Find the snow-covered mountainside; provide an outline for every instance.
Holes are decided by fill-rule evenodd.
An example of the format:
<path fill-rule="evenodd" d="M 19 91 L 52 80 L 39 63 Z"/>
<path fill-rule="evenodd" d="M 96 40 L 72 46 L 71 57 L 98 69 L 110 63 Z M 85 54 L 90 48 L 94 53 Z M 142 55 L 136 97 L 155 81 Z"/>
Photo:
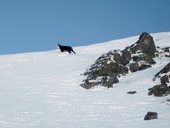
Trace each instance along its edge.
<path fill-rule="evenodd" d="M 80 86 L 79 86 L 84 78 L 81 74 L 93 64 L 96 59 L 104 53 L 114 49 L 119 49 L 121 50 L 137 41 L 140 36 L 135 36 L 129 38 L 116 40 L 87 46 L 73 48 L 76 54 L 61 53 L 58 49 L 53 51 L 32 53 L 28 53 L 12 55 L 1 55 L 0 58 L 0 128 L 137 128 L 135 127 L 142 128 L 169 128 L 170 124 L 170 95 L 162 97 L 148 96 L 148 89 L 159 83 L 161 81 L 152 81 L 156 74 L 170 62 L 170 58 L 166 57 L 158 57 L 154 59 L 157 62 L 152 67 L 145 70 L 127 74 L 127 75 L 120 77 L 119 83 L 113 85 L 113 88 L 106 88 L 98 87 L 88 90 L 84 89 Z M 170 47 L 170 32 L 151 34 L 155 42 L 156 46 L 162 47 Z M 148 111 L 158 112 L 158 119 L 148 121 L 144 121 L 144 117 Z M 136 93 L 132 95 L 126 93 L 130 91 L 136 91 Z"/>

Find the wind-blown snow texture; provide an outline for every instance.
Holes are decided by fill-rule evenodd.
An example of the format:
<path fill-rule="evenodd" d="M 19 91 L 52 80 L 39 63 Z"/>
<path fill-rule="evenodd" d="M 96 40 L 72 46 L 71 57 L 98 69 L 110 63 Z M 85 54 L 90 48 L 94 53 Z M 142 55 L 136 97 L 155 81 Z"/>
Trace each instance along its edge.
<path fill-rule="evenodd" d="M 1 55 L 0 58 L 0 128 L 137 128 L 169 128 L 170 124 L 170 102 L 167 102 L 170 96 L 162 97 L 147 96 L 148 88 L 155 86 L 157 81 L 152 81 L 154 75 L 164 67 L 170 60 L 169 58 L 160 58 L 154 59 L 157 63 L 151 68 L 121 77 L 119 83 L 114 85 L 112 89 L 100 88 L 96 88 L 89 90 L 84 89 L 79 86 L 83 78 L 79 75 L 82 73 L 101 55 L 113 49 L 122 49 L 138 40 L 138 36 L 133 37 L 82 47 L 75 47 L 76 55 L 65 53 L 61 53 L 57 50 L 46 52 L 29 53 L 12 55 Z M 163 33 L 151 34 L 153 36 L 156 46 L 165 47 L 170 46 L 170 33 L 168 32 Z M 144 121 L 143 118 L 148 111 L 156 111 L 158 114 L 158 119 L 149 121 Z M 132 91 L 134 90 L 138 93 L 131 95 L 127 94 L 128 91 Z"/>

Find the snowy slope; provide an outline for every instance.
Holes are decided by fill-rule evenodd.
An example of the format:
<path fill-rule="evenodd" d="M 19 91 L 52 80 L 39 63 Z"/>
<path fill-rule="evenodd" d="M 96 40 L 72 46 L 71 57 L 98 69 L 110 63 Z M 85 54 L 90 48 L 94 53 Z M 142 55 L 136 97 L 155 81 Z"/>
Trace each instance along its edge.
<path fill-rule="evenodd" d="M 122 49 L 132 44 L 137 41 L 139 36 L 132 37 L 88 46 L 72 48 L 76 51 L 76 55 L 64 53 L 60 53 L 59 50 L 55 50 L 46 52 L 29 53 L 12 55 L 1 55 L 0 58 L 0 128 L 137 128 L 169 128 L 170 124 L 170 102 L 165 101 L 170 98 L 170 96 L 162 97 L 157 98 L 157 97 L 147 95 L 148 89 L 156 84 L 152 79 L 156 73 L 166 65 L 170 60 L 169 58 L 157 58 L 156 63 L 153 67 L 146 70 L 134 73 L 121 77 L 120 83 L 114 85 L 114 88 L 109 89 L 103 88 L 97 88 L 86 90 L 79 86 L 83 78 L 79 75 L 84 72 L 100 55 L 113 49 Z M 161 47 L 170 46 L 170 32 L 151 34 L 155 41 L 156 45 Z M 148 111 L 156 111 L 159 115 L 157 120 L 144 121 L 143 118 Z M 132 95 L 128 95 L 127 92 L 137 90 L 137 94 Z"/>

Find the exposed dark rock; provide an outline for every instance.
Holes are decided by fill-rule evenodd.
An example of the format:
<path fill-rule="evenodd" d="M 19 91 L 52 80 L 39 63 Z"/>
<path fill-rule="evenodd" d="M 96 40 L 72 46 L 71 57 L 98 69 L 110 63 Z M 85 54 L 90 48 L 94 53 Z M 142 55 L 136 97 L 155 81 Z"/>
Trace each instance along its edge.
<path fill-rule="evenodd" d="M 161 77 L 160 80 L 162 84 L 164 84 L 169 83 L 169 79 L 168 75 L 165 75 Z"/>
<path fill-rule="evenodd" d="M 136 63 L 131 63 L 129 64 L 129 68 L 131 72 L 135 72 L 139 70 L 143 70 L 148 68 L 152 66 L 151 65 L 156 63 L 153 58 L 154 56 L 155 58 L 156 49 L 152 36 L 151 36 L 147 33 L 145 32 L 141 34 L 138 41 L 134 44 L 129 47 L 129 51 L 131 51 L 132 55 L 132 60 Z"/>
<path fill-rule="evenodd" d="M 139 64 L 140 63 L 130 63 L 129 66 L 129 70 L 132 72 L 141 71 L 139 70 L 144 70 L 151 67 L 151 65 L 147 63 L 143 63 Z M 139 67 L 139 65 L 140 65 L 140 66 Z"/>
<path fill-rule="evenodd" d="M 155 64 L 156 62 L 155 63 L 154 59 L 147 55 L 141 54 L 143 55 L 139 54 L 141 55 L 136 55 L 132 57 L 133 61 L 135 62 L 144 61 L 150 64 Z"/>
<path fill-rule="evenodd" d="M 129 64 L 129 69 L 131 72 L 135 72 L 139 70 L 139 66 L 138 63 L 133 63 Z"/>
<path fill-rule="evenodd" d="M 134 62 L 137 62 L 141 60 L 141 57 L 136 55 L 137 56 L 133 56 L 132 59 Z"/>
<path fill-rule="evenodd" d="M 151 57 L 155 57 L 155 55 L 156 49 L 155 44 L 153 40 L 153 37 L 148 33 L 145 32 L 141 34 L 139 38 L 138 45 L 139 43 L 139 48 L 143 53 L 147 53 L 145 54 Z"/>
<path fill-rule="evenodd" d="M 140 35 L 139 39 L 135 44 L 131 45 L 130 50 L 133 54 L 138 53 L 136 52 L 140 51 L 148 56 L 152 57 L 151 58 L 155 57 L 156 48 L 155 45 L 153 38 L 149 33 L 145 32 L 144 32 Z"/>
<path fill-rule="evenodd" d="M 81 85 L 83 87 L 87 89 L 88 89 L 94 86 L 101 86 L 108 87 L 108 88 L 113 86 L 113 84 L 119 82 L 118 78 L 120 75 L 124 75 L 128 73 L 129 71 L 134 72 L 141 70 L 147 69 L 147 68 L 151 67 L 151 65 L 156 63 L 153 59 L 153 57 L 155 57 L 156 48 L 152 37 L 147 33 L 142 33 L 140 36 L 138 41 L 137 42 L 121 51 L 119 50 L 114 50 L 107 52 L 109 53 L 104 54 L 98 58 L 95 62 L 83 75 L 87 77 L 86 78 Z"/>
<path fill-rule="evenodd" d="M 170 79 L 170 63 L 168 63 L 163 69 L 156 74 L 153 80 L 160 79 L 160 81 L 162 84 L 166 84 L 169 83 Z"/>
<path fill-rule="evenodd" d="M 154 79 L 157 78 L 158 78 L 162 75 L 160 74 L 164 74 L 165 72 L 165 74 L 169 72 L 170 72 L 170 63 L 168 63 L 164 68 L 155 75 Z"/>
<path fill-rule="evenodd" d="M 117 64 L 121 64 L 125 66 L 126 65 L 130 62 L 131 58 L 131 53 L 126 49 L 125 49 L 121 51 L 119 50 L 114 50 L 113 54 L 111 55 L 113 55 L 113 59 Z"/>
<path fill-rule="evenodd" d="M 110 77 L 107 81 L 104 82 L 103 86 L 108 87 L 108 88 L 113 87 L 113 83 L 118 83 L 119 81 L 116 76 L 114 76 Z"/>
<path fill-rule="evenodd" d="M 120 74 L 124 75 L 128 73 L 128 69 L 126 66 L 122 66 L 125 65 L 130 61 L 131 55 L 127 50 L 122 51 L 122 52 L 118 50 L 114 50 L 100 56 L 95 62 L 84 74 L 84 76 L 88 76 L 86 78 L 83 82 L 84 82 L 81 86 L 87 89 L 91 88 L 91 87 L 100 85 L 102 86 L 109 87 L 107 88 L 112 87 L 113 83 L 115 83 L 119 82 L 118 77 Z"/>
<path fill-rule="evenodd" d="M 157 119 L 158 117 L 158 116 L 157 112 L 149 112 L 145 115 L 144 120 L 146 120 Z"/>
<path fill-rule="evenodd" d="M 148 89 L 149 91 L 148 95 L 152 95 L 153 94 L 155 96 L 165 96 L 169 94 L 170 94 L 170 87 L 166 86 L 168 85 L 161 84 L 159 85 L 157 85 L 153 87 Z"/>
<path fill-rule="evenodd" d="M 135 91 L 131 91 L 127 92 L 127 94 L 134 94 L 138 92 Z"/>
<path fill-rule="evenodd" d="M 143 60 L 150 64 L 156 64 L 156 63 L 153 58 L 147 55 L 144 55 Z"/>
<path fill-rule="evenodd" d="M 165 96 L 169 94 L 170 94 L 170 86 L 168 84 L 170 80 L 170 63 L 168 63 L 164 68 L 155 75 L 154 80 L 158 79 L 159 80 L 161 84 L 155 86 L 149 89 L 149 91 L 148 95 L 152 95 L 152 94 L 156 96 Z"/>
<path fill-rule="evenodd" d="M 87 89 L 88 89 L 94 86 L 101 85 L 107 87 L 112 87 L 112 84 L 118 82 L 118 80 L 117 78 L 119 74 L 126 74 L 128 71 L 128 69 L 120 64 L 113 62 L 113 57 L 115 54 L 116 52 L 116 56 L 120 54 L 117 54 L 117 51 L 111 51 L 105 54 L 104 54 L 96 60 L 96 62 L 92 65 L 91 66 L 83 75 L 88 77 L 82 82 L 84 82 L 81 86 Z"/>
<path fill-rule="evenodd" d="M 114 50 L 113 56 L 113 60 L 118 64 L 121 64 L 121 59 L 122 61 L 121 56 L 117 50 Z"/>
<path fill-rule="evenodd" d="M 81 86 L 87 89 L 88 89 L 94 86 L 100 85 L 110 88 L 108 87 L 112 87 L 113 83 L 115 83 L 119 82 L 117 78 L 119 74 L 122 74 L 123 75 L 128 73 L 128 69 L 125 67 L 114 62 L 107 63 L 104 59 L 104 61 L 101 61 L 102 58 L 101 58 L 99 59 L 98 59 L 94 65 L 92 65 L 88 71 L 83 74 L 88 77 L 86 79 L 84 82 L 85 83 L 81 85 Z M 98 63 L 101 66 L 99 67 L 98 68 Z"/>
<path fill-rule="evenodd" d="M 122 61 L 121 59 L 122 63 L 121 64 L 125 66 L 126 65 L 130 62 L 131 58 L 131 53 L 126 49 L 125 48 L 122 52 L 122 59 L 121 57 Z"/>

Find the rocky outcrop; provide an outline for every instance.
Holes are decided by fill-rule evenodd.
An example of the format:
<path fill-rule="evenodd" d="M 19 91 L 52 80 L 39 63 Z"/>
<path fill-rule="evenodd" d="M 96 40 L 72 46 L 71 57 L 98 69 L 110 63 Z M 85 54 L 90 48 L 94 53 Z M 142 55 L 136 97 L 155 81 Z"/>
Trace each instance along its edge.
<path fill-rule="evenodd" d="M 161 85 L 157 85 L 153 87 L 148 89 L 149 91 L 148 95 L 161 96 L 165 96 L 169 94 L 170 94 L 170 87 L 164 84 L 159 84 Z"/>
<path fill-rule="evenodd" d="M 151 57 L 151 58 L 155 57 L 156 48 L 153 38 L 149 33 L 145 32 L 144 32 L 140 35 L 139 39 L 135 44 L 131 46 L 130 50 L 131 50 L 133 54 L 137 53 L 138 50 L 139 52 L 139 50 L 147 56 Z"/>
<path fill-rule="evenodd" d="M 149 68 L 153 64 L 156 62 L 152 59 L 156 56 L 156 48 L 153 39 L 151 35 L 145 32 L 140 35 L 139 40 L 132 45 L 127 47 L 123 50 L 113 50 L 106 53 L 99 57 L 91 67 L 83 74 L 86 78 L 85 79 L 81 85 L 84 88 L 88 89 L 95 86 L 101 86 L 108 87 L 108 88 L 113 86 L 113 84 L 119 82 L 118 77 L 122 76 L 120 75 L 125 75 L 129 72 L 134 72 L 142 70 Z"/>
<path fill-rule="evenodd" d="M 153 80 L 155 81 L 156 80 L 160 81 L 160 84 L 155 86 L 151 88 L 149 88 L 149 90 L 148 95 L 161 96 L 165 96 L 170 94 L 170 83 L 169 85 L 170 79 L 170 63 L 168 63 L 163 69 L 156 74 Z"/>
<path fill-rule="evenodd" d="M 110 88 L 108 87 L 112 87 L 113 83 L 115 83 L 119 82 L 118 77 L 118 75 L 122 74 L 127 74 L 128 72 L 128 68 L 124 66 L 123 66 L 122 62 L 123 63 L 125 64 L 127 60 L 124 61 L 122 58 L 123 58 L 123 53 L 121 57 L 120 51 L 114 50 L 102 55 L 102 56 L 98 58 L 94 64 L 84 73 L 84 76 L 87 76 L 85 80 L 82 82 L 84 82 L 81 86 L 87 89 L 88 89 L 94 86 L 100 85 Z"/>

